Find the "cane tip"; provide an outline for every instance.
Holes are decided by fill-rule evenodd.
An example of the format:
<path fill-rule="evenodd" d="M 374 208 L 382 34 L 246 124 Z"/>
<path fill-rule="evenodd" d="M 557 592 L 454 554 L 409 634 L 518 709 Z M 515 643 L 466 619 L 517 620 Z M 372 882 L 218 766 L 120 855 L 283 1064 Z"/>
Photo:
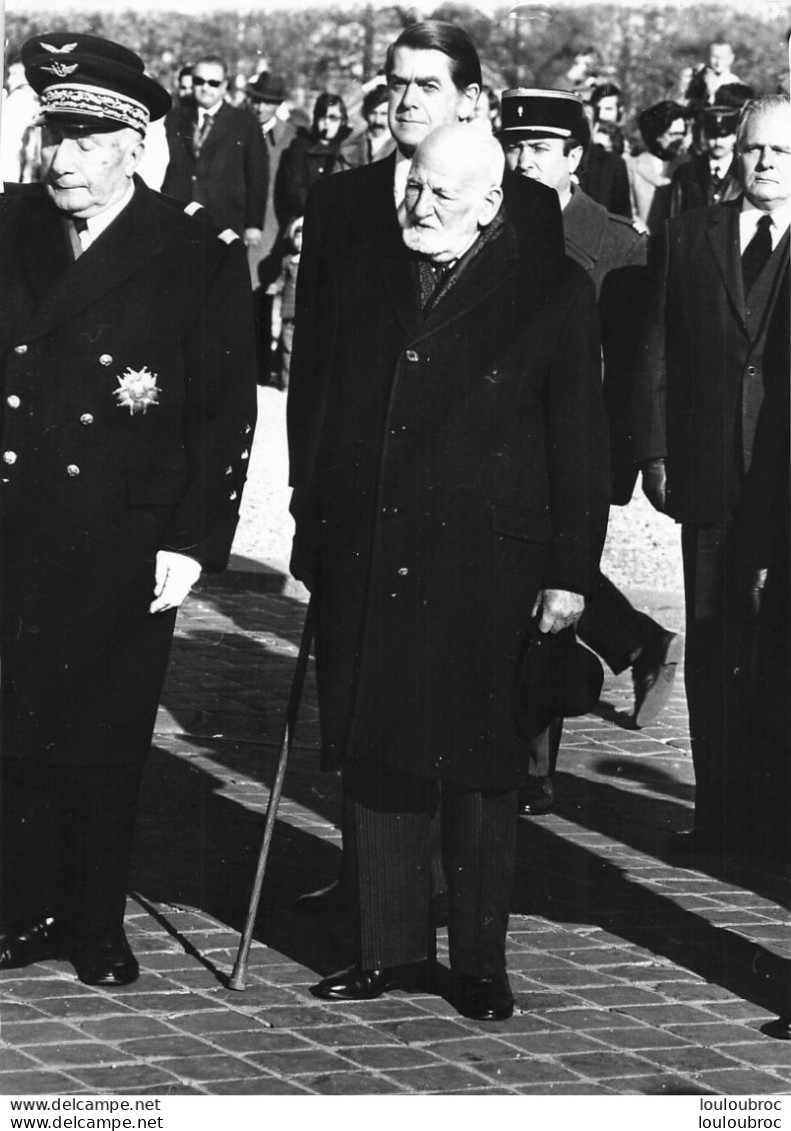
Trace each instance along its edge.
<path fill-rule="evenodd" d="M 228 988 L 235 991 L 244 991 L 246 987 L 246 979 L 243 973 L 235 971 L 231 974 L 228 983 Z"/>

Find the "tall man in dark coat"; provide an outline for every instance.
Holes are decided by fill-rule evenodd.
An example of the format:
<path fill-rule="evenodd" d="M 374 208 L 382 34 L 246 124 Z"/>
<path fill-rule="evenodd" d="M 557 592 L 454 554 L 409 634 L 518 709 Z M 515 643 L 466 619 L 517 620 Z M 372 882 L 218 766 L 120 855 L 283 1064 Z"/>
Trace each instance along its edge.
<path fill-rule="evenodd" d="M 647 344 L 643 403 L 638 418 L 638 455 L 644 463 L 644 489 L 653 503 L 681 523 L 687 622 L 686 685 L 696 783 L 695 828 L 685 842 L 691 849 L 723 849 L 750 830 L 756 835 L 765 798 L 749 806 L 758 740 L 750 721 L 756 689 L 752 680 L 753 624 L 771 558 L 788 561 L 787 550 L 771 546 L 779 524 L 787 533 L 787 520 L 776 500 L 788 497 L 787 439 L 789 222 L 791 218 L 791 108 L 786 98 L 775 96 L 747 104 L 737 134 L 737 156 L 743 193 L 738 199 L 680 215 L 668 222 L 657 258 L 657 301 L 652 338 Z M 762 716 L 788 703 L 788 686 L 776 680 L 769 701 L 762 686 Z M 788 758 L 787 742 L 771 751 L 771 757 Z M 769 593 L 778 589 L 775 571 Z M 788 625 L 786 587 L 784 621 Z"/>
<path fill-rule="evenodd" d="M 132 51 L 98 37 L 60 32 L 31 39 L 22 50 L 29 79 L 42 98 L 44 183 L 1 196 L 0 260 L 2 417 L 1 603 L 2 613 L 2 812 L 0 968 L 22 966 L 44 958 L 69 957 L 83 982 L 113 987 L 135 980 L 139 969 L 122 929 L 137 796 L 167 662 L 177 608 L 202 571 L 224 568 L 236 522 L 255 416 L 252 315 L 242 243 L 148 189 L 134 174 L 148 121 L 163 116 L 171 100 Z"/>
<path fill-rule="evenodd" d="M 591 285 L 578 268 L 558 253 L 529 261 L 520 257 L 515 231 L 501 210 L 503 155 L 494 139 L 481 130 L 458 124 L 439 128 L 418 146 L 407 176 L 403 244 L 391 249 L 369 242 L 349 251 L 334 275 L 327 299 L 334 307 L 336 333 L 325 360 L 331 391 L 299 524 L 313 524 L 317 667 L 323 744 L 345 766 L 360 930 L 355 966 L 314 986 L 315 995 L 329 1000 L 373 998 L 401 983 L 404 968 L 431 957 L 429 829 L 439 806 L 449 897 L 450 962 L 457 980 L 455 1002 L 461 1013 L 482 1020 L 503 1019 L 514 1009 L 505 968 L 505 943 L 515 842 L 517 788 L 525 769 L 527 748 L 514 723 L 513 698 L 518 659 L 536 608 L 544 633 L 573 626 L 596 579 L 608 501 L 606 433 L 600 390 L 595 302 Z"/>
<path fill-rule="evenodd" d="M 215 56 L 206 56 L 193 66 L 193 102 L 189 105 L 176 107 L 167 116 L 165 122 L 170 158 L 162 188 L 163 192 L 185 202 L 196 201 L 205 207 L 212 221 L 223 229 L 228 228 L 240 236 L 247 247 L 255 247 L 261 242 L 264 225 L 269 176 L 268 154 L 256 119 L 248 109 L 234 107 L 225 102 L 228 86 L 227 67 L 223 60 Z"/>
<path fill-rule="evenodd" d="M 500 135 L 509 167 L 524 176 L 538 181 L 556 190 L 562 210 L 566 253 L 584 268 L 595 286 L 601 325 L 605 405 L 610 429 L 613 502 L 624 505 L 630 501 L 636 479 L 631 432 L 631 403 L 639 355 L 639 327 L 646 290 L 647 237 L 622 216 L 609 213 L 572 181 L 591 136 L 579 96 L 565 91 L 516 89 L 502 94 L 503 128 Z M 681 651 L 681 639 L 635 608 L 604 574 L 578 623 L 576 633 L 618 673 L 631 667 L 635 692 L 634 717 L 636 726 L 646 726 L 662 710 L 671 692 Z M 535 768 L 521 797 L 521 813 L 531 816 L 549 812 L 554 804 L 554 772 L 563 721 L 559 718 L 533 742 L 532 758 Z"/>
<path fill-rule="evenodd" d="M 401 247 L 402 239 L 398 216 L 403 203 L 407 169 L 418 143 L 438 125 L 473 121 L 482 83 L 480 61 L 470 36 L 459 26 L 441 21 L 428 21 L 409 26 L 389 47 L 385 65 L 389 91 L 388 122 L 398 150 L 384 160 L 321 180 L 311 190 L 306 211 L 297 298 L 297 313 L 287 412 L 288 418 L 290 474 L 294 491 L 292 510 L 298 515 L 302 489 L 315 455 L 315 442 L 332 390 L 324 383 L 328 372 L 323 365 L 326 343 L 333 336 L 332 315 L 321 303 L 322 289 L 347 249 L 371 240 L 386 250 Z M 503 179 L 504 208 L 517 233 L 521 255 L 533 259 L 562 251 L 562 229 L 557 197 L 552 191 L 506 172 Z M 336 885 L 307 897 L 313 910 L 337 908 L 342 899 L 341 888 Z M 310 583 L 311 548 L 296 543 L 292 566 L 295 576 Z M 325 754 L 324 769 L 337 769 L 337 765 Z"/>

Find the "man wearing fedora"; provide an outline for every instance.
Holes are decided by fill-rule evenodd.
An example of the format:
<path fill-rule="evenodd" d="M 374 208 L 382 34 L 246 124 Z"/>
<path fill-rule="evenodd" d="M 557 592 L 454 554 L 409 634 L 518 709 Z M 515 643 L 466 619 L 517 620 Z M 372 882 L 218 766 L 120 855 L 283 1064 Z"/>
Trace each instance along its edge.
<path fill-rule="evenodd" d="M 140 777 L 151 740 L 177 609 L 202 571 L 224 568 L 236 523 L 255 419 L 252 313 L 242 242 L 149 189 L 135 173 L 148 124 L 164 116 L 171 100 L 132 51 L 96 36 L 60 32 L 36 36 L 21 49 L 28 78 L 41 98 L 43 184 L 17 187 L 0 198 L 0 380 L 2 387 L 0 586 L 2 685 L 2 750 L 0 792 L 0 969 L 58 957 L 69 958 L 83 983 L 113 987 L 134 981 L 139 971 L 123 930 L 128 870 Z"/>
<path fill-rule="evenodd" d="M 596 579 L 608 504 L 606 433 L 598 368 L 598 334 L 593 288 L 580 269 L 559 252 L 526 259 L 502 204 L 503 153 L 490 132 L 456 123 L 431 131 L 417 147 L 407 173 L 400 246 L 386 247 L 369 242 L 349 250 L 329 282 L 327 301 L 336 312 L 337 333 L 324 361 L 332 389 L 296 534 L 316 547 L 313 573 L 318 688 L 323 749 L 344 766 L 358 943 L 354 966 L 315 985 L 314 995 L 331 1001 L 371 999 L 429 974 L 433 950 L 431 829 L 439 813 L 448 890 L 448 929 L 454 1005 L 465 1016 L 486 1021 L 507 1019 L 515 1007 L 504 960 L 516 836 L 517 788 L 526 768 L 527 744 L 517 728 L 514 701 L 518 666 L 534 618 L 539 632 L 555 634 L 574 624 Z"/>
<path fill-rule="evenodd" d="M 573 180 L 591 136 L 580 98 L 571 92 L 521 88 L 504 92 L 502 100 L 503 127 L 500 136 L 510 168 L 555 190 L 561 204 L 566 253 L 584 268 L 595 286 L 601 325 L 605 401 L 611 434 L 612 501 L 623 506 L 630 501 L 637 475 L 631 444 L 631 385 L 636 380 L 641 302 L 646 296 L 647 239 L 626 218 L 609 212 L 586 195 Z M 660 712 L 670 695 L 681 653 L 679 636 L 665 629 L 634 607 L 603 573 L 577 626 L 578 636 L 604 658 L 614 672 L 633 670 L 635 726 L 646 726 Z M 562 721 L 558 720 L 533 743 L 535 770 L 521 798 L 522 813 L 532 816 L 548 812 L 554 804 L 553 778 Z"/>
<path fill-rule="evenodd" d="M 289 220 L 288 211 L 275 195 L 277 173 L 283 153 L 287 150 L 298 131 L 291 119 L 285 83 L 282 77 L 268 72 L 262 72 L 247 84 L 246 93 L 249 106 L 259 124 L 267 157 L 268 179 L 266 206 L 262 239 L 257 246 L 248 249 L 254 287 L 259 283 L 265 288 L 276 276 L 284 253 L 280 243 Z"/>
<path fill-rule="evenodd" d="M 173 108 L 165 119 L 170 159 L 161 191 L 185 202 L 197 202 L 205 207 L 212 221 L 222 229 L 229 228 L 241 238 L 247 247 L 256 246 L 262 240 L 269 174 L 266 148 L 255 121 L 247 109 L 231 106 L 226 100 L 228 85 L 227 64 L 218 56 L 205 56 L 194 63 L 192 78 L 193 102 Z"/>

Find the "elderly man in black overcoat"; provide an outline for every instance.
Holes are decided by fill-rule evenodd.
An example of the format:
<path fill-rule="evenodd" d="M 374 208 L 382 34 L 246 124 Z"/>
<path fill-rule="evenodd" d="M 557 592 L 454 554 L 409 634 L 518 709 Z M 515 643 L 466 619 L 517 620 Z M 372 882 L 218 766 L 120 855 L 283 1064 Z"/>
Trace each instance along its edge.
<path fill-rule="evenodd" d="M 771 96 L 746 104 L 738 129 L 736 148 L 742 194 L 736 199 L 685 213 L 669 221 L 657 244 L 656 297 L 636 418 L 637 454 L 644 466 L 643 486 L 654 505 L 681 523 L 687 619 L 687 651 L 685 677 L 696 788 L 694 828 L 675 843 L 695 851 L 720 852 L 746 840 L 760 844 L 764 830 L 762 815 L 773 798 L 771 788 L 756 789 L 756 767 L 761 761 L 788 762 L 787 741 L 766 743 L 760 727 L 769 714 L 787 711 L 788 685 L 774 676 L 770 694 L 752 679 L 755 624 L 775 602 L 777 622 L 788 625 L 787 548 L 788 449 L 789 227 L 791 220 L 791 106 L 786 96 Z M 788 795 L 780 835 L 786 841 Z M 759 614 L 763 585 L 770 602 Z"/>
<path fill-rule="evenodd" d="M 324 382 L 326 341 L 333 335 L 331 312 L 321 305 L 321 294 L 332 272 L 348 249 L 371 240 L 384 249 L 401 249 L 399 210 L 403 205 L 406 174 L 417 144 L 433 129 L 444 124 L 473 121 L 482 82 L 480 60 L 470 35 L 460 26 L 442 21 L 426 21 L 408 26 L 388 48 L 385 65 L 388 87 L 388 122 L 398 149 L 386 159 L 318 181 L 311 191 L 306 211 L 298 285 L 294 348 L 287 406 L 290 472 L 294 492 L 292 510 L 297 515 L 301 504 L 303 485 L 309 475 L 326 402 L 334 393 Z M 559 253 L 563 247 L 561 217 L 556 194 L 542 185 L 524 180 L 506 169 L 503 180 L 504 209 L 517 234 L 520 254 L 529 260 Z M 337 910 L 346 903 L 343 874 L 340 882 L 301 898 L 303 910 Z M 309 549 L 296 543 L 291 570 L 308 583 Z M 444 880 L 434 867 L 437 892 L 442 893 Z M 325 751 L 324 769 L 338 769 Z M 345 829 L 346 807 L 344 803 L 342 824 Z"/>
<path fill-rule="evenodd" d="M 82 981 L 111 987 L 133 981 L 139 970 L 123 932 L 127 875 L 141 770 L 150 742 L 178 606 L 202 571 L 223 569 L 234 531 L 255 419 L 252 312 L 242 243 L 148 189 L 134 174 L 148 121 L 165 113 L 170 96 L 145 73 L 136 54 L 98 37 L 59 32 L 31 39 L 22 50 L 28 76 L 42 99 L 44 185 L 23 186 L 2 198 L 0 251 L 2 419 L 2 862 L 0 968 L 20 966 L 48 957 L 70 957 Z"/>
<path fill-rule="evenodd" d="M 336 330 L 326 358 L 331 394 L 297 532 L 315 546 L 316 651 L 323 745 L 343 765 L 352 815 L 359 934 L 356 966 L 313 987 L 315 995 L 331 1000 L 375 997 L 403 981 L 404 969 L 429 957 L 432 943 L 429 829 L 439 806 L 449 895 L 450 962 L 457 981 L 455 1003 L 462 1013 L 485 1021 L 510 1016 L 513 1001 L 505 969 L 505 943 L 515 843 L 517 788 L 526 767 L 527 743 L 518 735 L 513 713 L 514 676 L 535 607 L 544 633 L 573 625 L 595 580 L 607 516 L 608 478 L 594 290 L 582 271 L 558 253 L 528 262 L 520 257 L 516 234 L 501 210 L 503 155 L 494 139 L 479 128 L 454 125 L 436 130 L 418 147 L 406 181 L 404 241 L 391 251 L 369 242 L 351 251 L 336 271 L 326 297 Z"/>

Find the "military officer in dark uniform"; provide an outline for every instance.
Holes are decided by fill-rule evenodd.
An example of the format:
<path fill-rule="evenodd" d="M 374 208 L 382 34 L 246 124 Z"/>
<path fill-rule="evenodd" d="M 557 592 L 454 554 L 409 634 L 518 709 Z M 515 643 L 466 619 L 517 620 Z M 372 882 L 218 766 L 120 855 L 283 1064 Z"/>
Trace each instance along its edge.
<path fill-rule="evenodd" d="M 630 438 L 630 403 L 642 297 L 646 283 L 647 237 L 623 217 L 609 212 L 586 195 L 573 180 L 591 136 L 579 96 L 563 91 L 520 88 L 504 92 L 502 103 L 503 127 L 500 137 L 511 169 L 556 189 L 561 204 L 566 254 L 584 268 L 595 285 L 601 325 L 605 399 L 611 435 L 613 502 L 624 505 L 630 501 L 636 477 Z M 636 726 L 645 726 L 660 712 L 670 693 L 681 653 L 681 639 L 641 612 L 603 574 L 577 625 L 578 636 L 605 659 L 615 673 L 632 668 L 635 695 L 634 718 Z M 521 809 L 526 816 L 547 813 L 554 804 L 553 774 L 563 720 L 557 720 L 533 744 L 534 773 L 522 794 Z"/>
<path fill-rule="evenodd" d="M 699 122 L 701 152 L 693 156 L 690 161 L 680 166 L 673 175 L 670 191 L 671 196 L 670 211 L 671 217 L 695 208 L 705 207 L 737 197 L 741 191 L 735 154 L 736 131 L 740 114 L 739 109 L 728 106 L 712 106 L 701 111 Z"/>
<path fill-rule="evenodd" d="M 28 40 L 21 53 L 29 80 L 41 98 L 44 184 L 19 187 L 0 198 L 0 379 L 2 383 L 0 594 L 2 609 L 2 828 L 0 968 L 20 967 L 45 958 L 69 957 L 84 983 L 115 987 L 135 980 L 139 970 L 122 928 L 137 794 L 165 672 L 177 609 L 202 571 L 224 568 L 236 522 L 255 416 L 252 317 L 246 261 L 240 241 L 153 192 L 134 175 L 147 125 L 167 112 L 170 96 L 145 74 L 142 60 L 124 47 L 93 36 L 58 32 Z"/>

